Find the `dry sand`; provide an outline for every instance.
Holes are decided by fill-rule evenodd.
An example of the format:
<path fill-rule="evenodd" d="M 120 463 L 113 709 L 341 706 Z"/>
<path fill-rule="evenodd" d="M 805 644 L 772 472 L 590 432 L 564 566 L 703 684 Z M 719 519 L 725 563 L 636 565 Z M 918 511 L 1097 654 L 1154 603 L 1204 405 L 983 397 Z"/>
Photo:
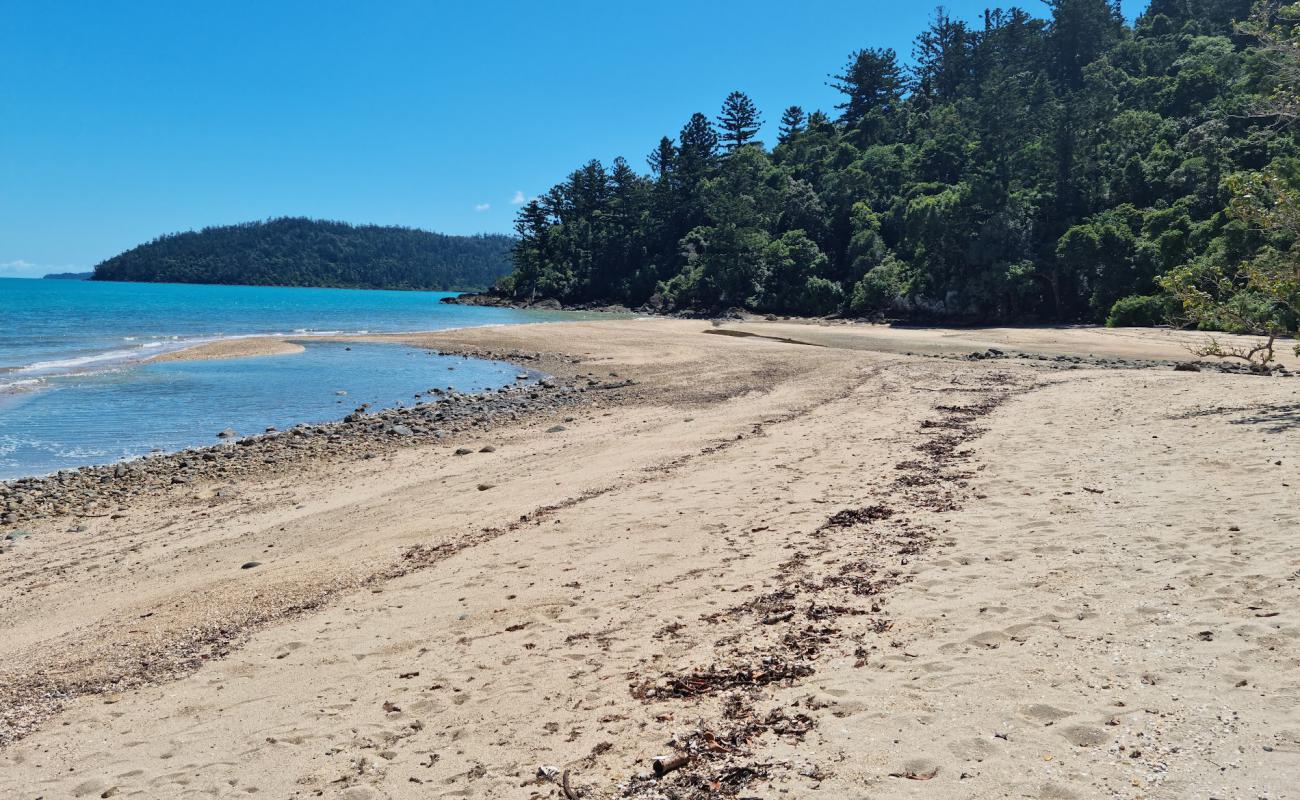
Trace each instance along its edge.
<path fill-rule="evenodd" d="M 556 780 L 534 778 L 540 765 L 567 770 L 576 797 L 672 797 L 1271 798 L 1300 797 L 1300 477 L 1300 380 L 1154 370 L 1052 369 L 1040 362 L 972 362 L 901 355 L 995 346 L 1031 351 L 1178 359 L 1171 337 L 1071 329 L 974 333 L 766 323 L 742 328 L 820 346 L 707 334 L 709 322 L 630 320 L 474 329 L 406 338 L 434 348 L 560 353 L 547 368 L 638 379 L 635 388 L 596 395 L 569 420 L 535 416 L 477 438 L 402 449 L 372 460 L 321 464 L 296 476 L 177 488 L 103 518 L 46 520 L 25 526 L 34 534 L 1 558 L 0 704 L 10 721 L 38 720 L 0 752 L 0 797 L 564 797 Z M 660 782 L 638 776 L 681 747 L 695 759 Z M 45 720 L 35 685 L 77 693 Z M 153 675 L 144 686 L 114 687 L 114 675 Z"/>

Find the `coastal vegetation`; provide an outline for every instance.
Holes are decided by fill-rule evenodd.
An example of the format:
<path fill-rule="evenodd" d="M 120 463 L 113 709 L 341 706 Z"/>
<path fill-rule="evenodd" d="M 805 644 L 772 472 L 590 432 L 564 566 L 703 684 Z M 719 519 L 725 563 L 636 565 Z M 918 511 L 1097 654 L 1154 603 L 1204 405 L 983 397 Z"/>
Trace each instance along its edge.
<path fill-rule="evenodd" d="M 485 289 L 510 271 L 510 253 L 514 239 L 505 235 L 450 236 L 410 228 L 369 225 L 286 217 L 161 236 L 96 265 L 92 280 L 121 281 L 457 291 Z"/>
<path fill-rule="evenodd" d="M 1265 2 L 1252 17 L 1251 0 L 1154 0 L 1132 25 L 1107 0 L 1049 0 L 1045 19 L 1018 9 L 989 11 L 973 23 L 937 11 L 905 60 L 891 49 L 858 49 L 828 81 L 843 96 L 834 110 L 783 109 L 776 142 L 757 141 L 763 113 L 744 92 L 731 92 L 715 119 L 695 112 L 675 137 L 663 136 L 648 158 L 649 174 L 638 173 L 626 159 L 587 162 L 518 213 L 513 273 L 496 286 L 500 298 L 524 302 L 547 298 L 570 304 L 618 304 L 667 310 L 744 308 L 771 313 L 936 318 L 973 321 L 1083 321 L 1152 325 L 1176 317 L 1210 328 L 1256 333 L 1260 313 L 1294 330 L 1296 309 L 1277 302 L 1241 265 L 1293 264 L 1300 230 L 1262 218 L 1273 212 L 1251 201 L 1263 192 L 1293 208 L 1300 164 L 1286 106 L 1296 94 L 1280 64 L 1294 40 L 1295 8 Z M 1200 306 L 1183 302 L 1209 282 L 1214 290 Z"/>
<path fill-rule="evenodd" d="M 1232 270 L 1216 264 L 1192 264 L 1172 271 L 1160 279 L 1161 286 L 1177 298 L 1188 321 L 1217 329 L 1227 329 L 1256 335 L 1261 338 L 1245 344 L 1228 345 L 1213 337 L 1196 351 L 1199 355 L 1242 360 L 1261 372 L 1270 368 L 1279 337 L 1300 334 L 1300 175 L 1300 161 L 1292 158 L 1275 160 L 1263 168 L 1230 175 L 1227 182 L 1231 193 L 1229 214 L 1267 242 Z M 1257 41 L 1259 55 L 1276 76 L 1271 91 L 1259 99 L 1254 110 L 1256 117 L 1272 120 L 1280 127 L 1294 126 L 1300 115 L 1300 2 L 1279 7 L 1261 2 L 1249 22 L 1238 27 Z"/>
<path fill-rule="evenodd" d="M 94 274 L 90 272 L 61 272 L 47 274 L 43 276 L 44 279 L 59 280 L 87 280 Z"/>

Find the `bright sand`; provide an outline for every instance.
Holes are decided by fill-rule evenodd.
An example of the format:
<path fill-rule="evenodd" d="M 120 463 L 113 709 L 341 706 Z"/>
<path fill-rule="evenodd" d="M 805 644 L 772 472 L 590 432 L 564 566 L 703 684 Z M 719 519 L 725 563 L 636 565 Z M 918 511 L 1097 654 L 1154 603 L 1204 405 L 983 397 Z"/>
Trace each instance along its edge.
<path fill-rule="evenodd" d="M 294 476 L 177 487 L 102 518 L 45 520 L 23 526 L 33 534 L 0 558 L 4 635 L 0 637 L 0 703 L 11 720 L 35 719 L 36 729 L 0 752 L 0 797 L 464 797 L 562 797 L 554 781 L 533 782 L 539 765 L 557 765 L 587 797 L 609 797 L 677 740 L 715 741 L 717 750 L 664 780 L 673 782 L 715 762 L 758 765 L 761 775 L 738 792 L 745 797 L 1290 797 L 1300 783 L 1300 476 L 1300 380 L 1154 370 L 1050 369 L 1043 362 L 952 360 L 901 355 L 980 349 L 1183 359 L 1188 335 L 1088 329 L 957 331 L 751 323 L 728 327 L 822 346 L 704 334 L 708 321 L 613 320 L 464 330 L 414 337 L 429 348 L 543 351 L 580 360 L 544 362 L 547 369 L 639 380 L 628 392 L 591 392 L 590 405 L 454 441 L 403 448 L 371 460 L 323 463 Z M 80 694 L 44 720 L 25 688 L 45 681 Z M 711 666 L 740 669 L 759 686 L 715 694 L 699 677 Z M 780 718 L 732 753 L 719 736 L 776 710 Z M 673 686 L 701 686 L 698 698 L 645 696 L 644 688 Z M 812 670 L 765 684 L 775 659 Z M 116 692 L 118 676 L 144 685 Z"/>

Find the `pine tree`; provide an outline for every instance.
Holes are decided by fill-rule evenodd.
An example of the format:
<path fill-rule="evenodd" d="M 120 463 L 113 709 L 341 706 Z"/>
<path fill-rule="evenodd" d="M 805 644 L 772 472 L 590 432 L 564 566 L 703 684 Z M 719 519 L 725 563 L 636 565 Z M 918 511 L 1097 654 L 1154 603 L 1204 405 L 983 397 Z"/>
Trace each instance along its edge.
<path fill-rule="evenodd" d="M 757 107 L 747 95 L 740 91 L 733 91 L 727 97 L 717 120 L 721 133 L 720 138 L 725 148 L 730 151 L 742 146 L 754 139 L 762 123 Z"/>
<path fill-rule="evenodd" d="M 832 80 L 828 85 L 848 96 L 845 102 L 835 107 L 843 111 L 841 121 L 854 126 L 866 115 L 875 111 L 889 112 L 893 110 L 901 100 L 903 89 L 903 76 L 897 61 L 897 53 L 892 49 L 863 49 L 852 54 L 842 74 L 831 76 Z"/>
<path fill-rule="evenodd" d="M 1052 12 L 1050 43 L 1058 80 L 1064 89 L 1073 92 L 1082 88 L 1084 68 L 1101 56 L 1119 37 L 1123 22 L 1115 7 L 1105 0 L 1047 0 Z"/>
<path fill-rule="evenodd" d="M 669 137 L 665 136 L 661 138 L 656 150 L 649 155 L 647 159 L 654 176 L 661 181 L 669 179 L 674 170 L 678 154 L 678 150 Z"/>
<path fill-rule="evenodd" d="M 806 117 L 802 107 L 793 105 L 783 111 L 778 134 L 778 141 L 784 144 L 803 129 Z"/>
<path fill-rule="evenodd" d="M 690 119 L 679 134 L 678 149 L 673 182 L 673 225 L 678 239 L 694 227 L 704 224 L 708 220 L 703 207 L 702 185 L 716 173 L 718 164 L 718 135 L 708 118 L 697 112 Z"/>
<path fill-rule="evenodd" d="M 974 39 L 964 22 L 951 18 L 943 7 L 938 7 L 933 20 L 925 31 L 917 37 L 913 50 L 912 86 L 915 93 L 930 100 L 947 102 L 956 98 L 970 74 Z M 992 22 L 990 16 L 986 21 L 986 26 Z"/>
<path fill-rule="evenodd" d="M 707 176 L 716 162 L 719 137 L 712 124 L 702 113 L 695 112 L 680 132 L 677 164 L 686 181 L 692 183 Z"/>

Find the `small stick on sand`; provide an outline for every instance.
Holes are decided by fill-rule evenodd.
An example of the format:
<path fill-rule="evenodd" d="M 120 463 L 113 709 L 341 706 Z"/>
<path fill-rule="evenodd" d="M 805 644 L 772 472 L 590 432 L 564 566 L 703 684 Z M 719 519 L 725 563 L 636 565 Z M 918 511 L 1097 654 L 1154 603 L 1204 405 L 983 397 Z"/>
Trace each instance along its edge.
<path fill-rule="evenodd" d="M 653 767 L 654 773 L 657 778 L 661 778 L 668 773 L 684 766 L 689 762 L 690 756 L 686 754 L 680 754 L 673 756 L 664 756 L 656 757 L 653 762 Z"/>

